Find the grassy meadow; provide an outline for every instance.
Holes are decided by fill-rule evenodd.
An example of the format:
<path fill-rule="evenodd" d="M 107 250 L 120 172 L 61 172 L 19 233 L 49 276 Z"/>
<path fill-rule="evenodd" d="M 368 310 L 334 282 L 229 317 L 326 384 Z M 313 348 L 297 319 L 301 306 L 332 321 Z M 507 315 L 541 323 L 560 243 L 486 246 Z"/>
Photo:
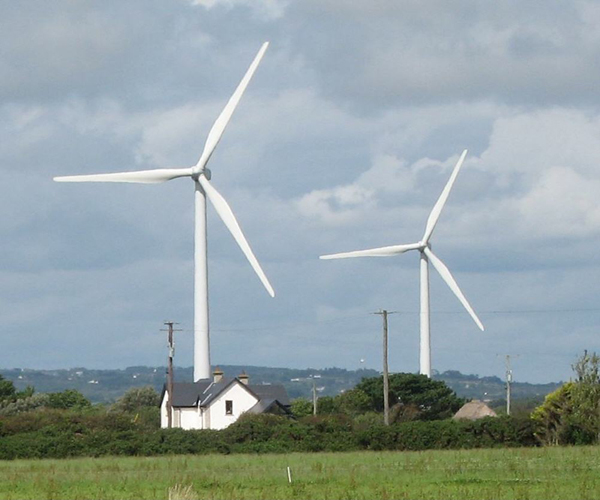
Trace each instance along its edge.
<path fill-rule="evenodd" d="M 0 462 L 0 499 L 167 499 L 171 488 L 171 499 L 403 499 L 595 499 L 600 498 L 600 447 L 553 447 L 549 448 L 529 448 L 445 451 L 321 453 L 278 455 L 225 455 L 128 458 L 95 458 L 52 460 L 20 460 Z M 292 483 L 288 484 L 287 465 L 292 469 Z"/>

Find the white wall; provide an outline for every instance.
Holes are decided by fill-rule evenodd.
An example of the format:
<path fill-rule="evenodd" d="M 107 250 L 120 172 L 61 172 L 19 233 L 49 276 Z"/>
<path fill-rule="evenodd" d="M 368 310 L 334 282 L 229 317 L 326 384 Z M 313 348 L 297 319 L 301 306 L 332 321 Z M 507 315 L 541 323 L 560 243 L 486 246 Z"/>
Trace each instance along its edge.
<path fill-rule="evenodd" d="M 161 403 L 160 411 L 161 421 L 161 428 L 167 428 L 168 426 L 168 416 L 167 407 L 168 395 L 166 391 L 165 390 L 165 394 Z"/>
<path fill-rule="evenodd" d="M 248 392 L 241 384 L 235 383 L 229 387 L 226 391 L 220 394 L 207 409 L 209 416 L 211 429 L 222 429 L 227 427 L 236 421 L 240 415 L 254 406 L 258 402 L 257 398 Z M 225 400 L 233 400 L 233 415 L 227 415 Z"/>
<path fill-rule="evenodd" d="M 180 416 L 180 423 L 179 427 L 186 430 L 195 429 L 202 429 L 202 421 L 199 415 L 199 410 L 196 406 L 192 408 L 179 408 Z"/>

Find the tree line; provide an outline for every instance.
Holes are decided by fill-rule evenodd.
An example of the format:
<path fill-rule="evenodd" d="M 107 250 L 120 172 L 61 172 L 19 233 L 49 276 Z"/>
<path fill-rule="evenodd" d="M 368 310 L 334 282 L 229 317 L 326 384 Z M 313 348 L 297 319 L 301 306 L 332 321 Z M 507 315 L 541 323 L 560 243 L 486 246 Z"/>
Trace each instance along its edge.
<path fill-rule="evenodd" d="M 160 429 L 159 394 L 151 387 L 133 388 L 111 405 L 92 403 L 75 390 L 50 393 L 37 393 L 30 387 L 18 392 L 12 382 L 0 377 L 0 459 L 119 455 L 155 455 L 160 454 L 375 450 L 422 450 L 427 449 L 586 444 L 598 443 L 600 436 L 600 356 L 585 352 L 573 365 L 575 378 L 547 396 L 544 402 L 531 413 L 518 416 L 487 417 L 476 421 L 455 421 L 450 418 L 465 402 L 441 381 L 414 374 L 394 374 L 390 376 L 391 426 L 383 425 L 383 377 L 366 377 L 353 389 L 333 397 L 321 397 L 317 403 L 317 416 L 313 415 L 312 401 L 300 398 L 292 401 L 292 418 L 270 415 L 243 415 L 236 423 L 221 431 L 184 431 L 180 429 Z"/>

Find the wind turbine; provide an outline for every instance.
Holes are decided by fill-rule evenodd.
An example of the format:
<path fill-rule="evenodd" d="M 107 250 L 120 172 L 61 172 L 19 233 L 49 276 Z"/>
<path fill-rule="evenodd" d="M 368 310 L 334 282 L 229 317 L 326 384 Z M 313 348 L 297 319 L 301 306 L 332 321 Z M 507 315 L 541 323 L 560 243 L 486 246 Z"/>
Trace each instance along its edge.
<path fill-rule="evenodd" d="M 411 244 L 397 245 L 358 251 L 320 256 L 321 260 L 360 257 L 386 257 L 398 255 L 413 250 L 418 250 L 420 254 L 420 307 L 421 311 L 420 318 L 420 373 L 431 377 L 430 321 L 429 272 L 429 261 L 465 308 L 479 328 L 483 331 L 484 327 L 464 295 L 447 267 L 431 250 L 430 240 L 444 206 L 466 156 L 468 150 L 464 150 L 439 198 L 433 208 L 427 221 L 424 235 L 419 242 Z"/>
<path fill-rule="evenodd" d="M 210 352 L 208 298 L 206 197 L 210 201 L 248 260 L 269 294 L 274 298 L 274 291 L 249 245 L 230 207 L 222 196 L 210 183 L 211 173 L 206 166 L 220 139 L 247 86 L 259 64 L 268 46 L 266 41 L 260 49 L 243 78 L 209 132 L 203 151 L 197 164 L 193 167 L 149 170 L 130 172 L 54 177 L 56 182 L 116 182 L 152 184 L 165 182 L 182 177 L 191 178 L 195 186 L 195 248 L 194 261 L 195 265 L 194 284 L 194 380 L 210 378 Z"/>

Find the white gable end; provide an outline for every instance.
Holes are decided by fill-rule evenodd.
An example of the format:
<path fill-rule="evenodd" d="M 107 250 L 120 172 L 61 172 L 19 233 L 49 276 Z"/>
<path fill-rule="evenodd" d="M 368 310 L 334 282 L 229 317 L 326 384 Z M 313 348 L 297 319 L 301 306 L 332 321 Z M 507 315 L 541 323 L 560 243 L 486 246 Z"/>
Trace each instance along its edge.
<path fill-rule="evenodd" d="M 242 383 L 235 381 L 231 385 L 209 404 L 206 411 L 209 421 L 209 428 L 218 430 L 226 428 L 237 420 L 241 414 L 247 411 L 254 406 L 259 400 L 252 394 L 248 391 Z"/>

